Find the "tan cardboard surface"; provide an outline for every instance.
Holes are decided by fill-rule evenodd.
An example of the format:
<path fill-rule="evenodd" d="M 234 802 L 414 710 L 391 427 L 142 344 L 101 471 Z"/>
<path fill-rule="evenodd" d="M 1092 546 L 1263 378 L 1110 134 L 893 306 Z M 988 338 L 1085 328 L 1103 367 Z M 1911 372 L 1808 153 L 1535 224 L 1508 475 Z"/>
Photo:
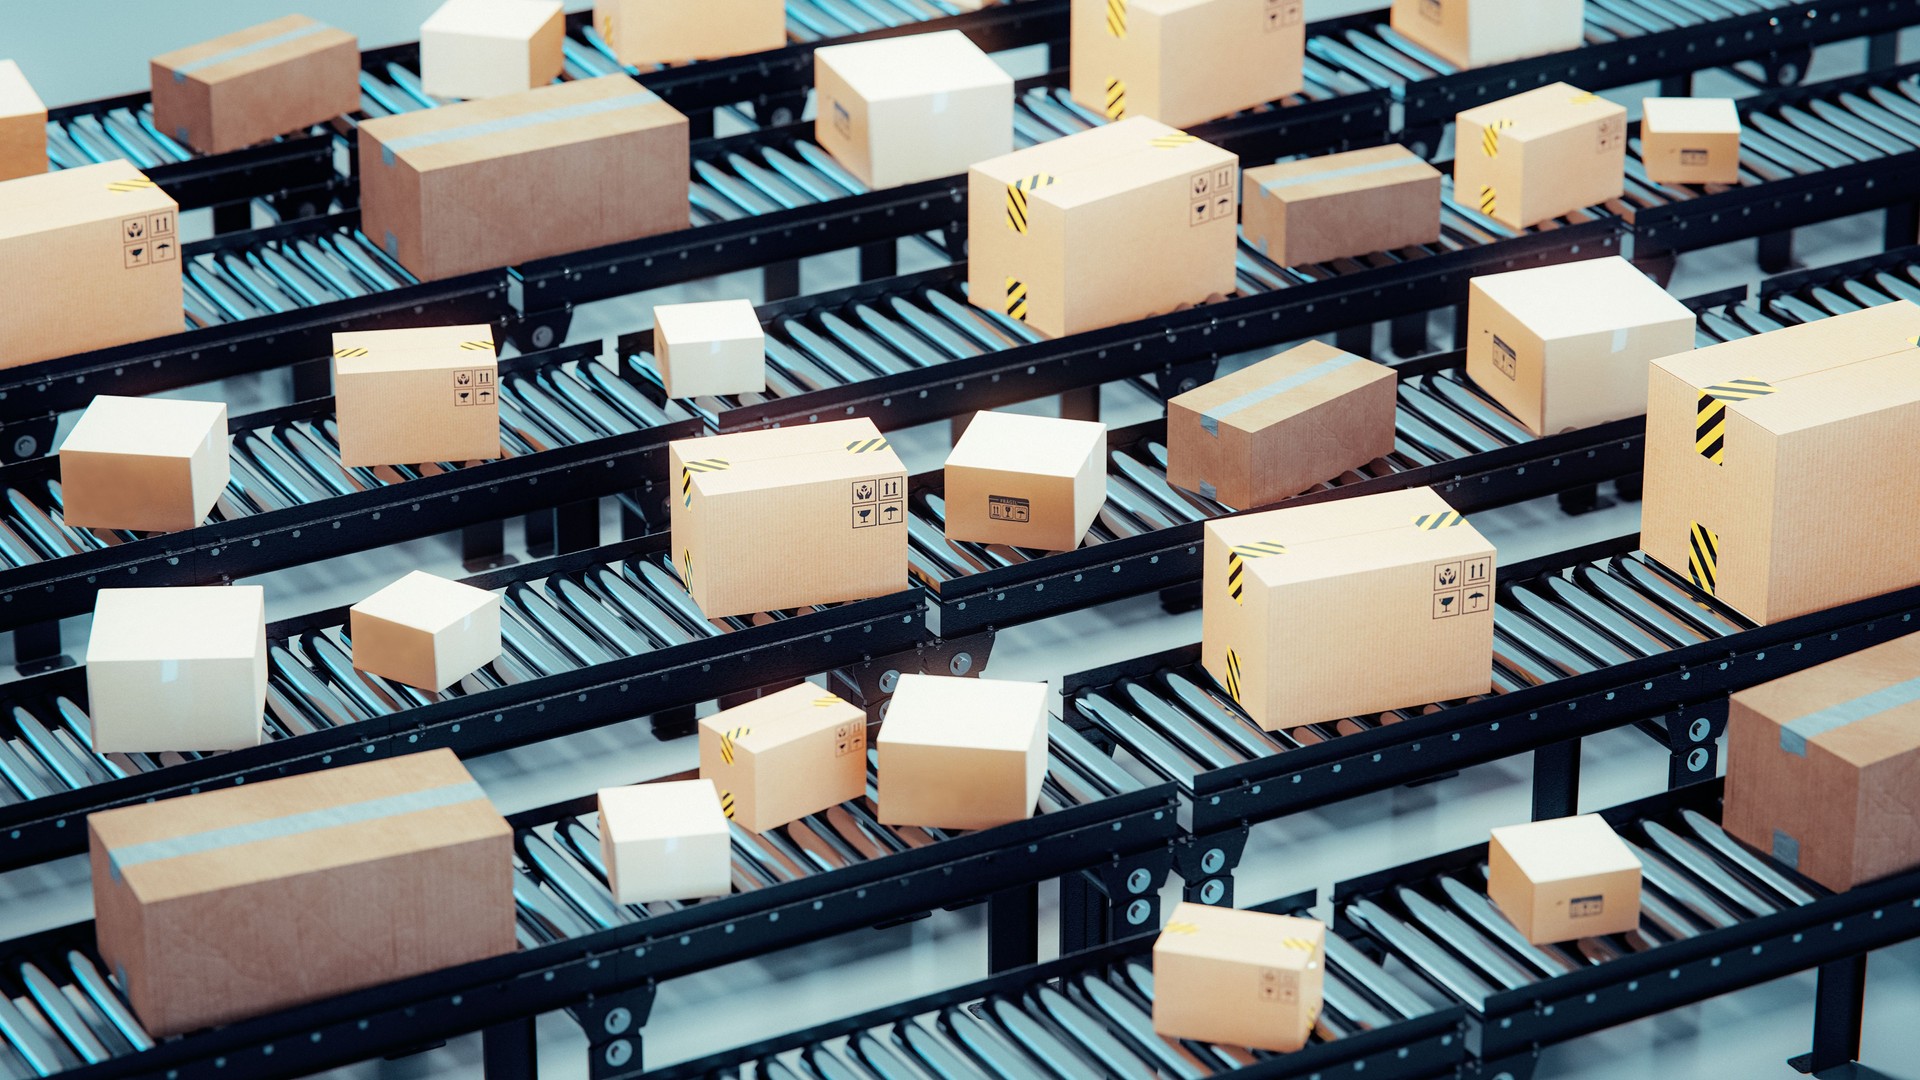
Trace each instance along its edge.
<path fill-rule="evenodd" d="M 1453 199 L 1520 230 L 1621 196 L 1624 191 L 1626 108 L 1565 83 L 1556 83 L 1460 112 L 1457 117 Z"/>
<path fill-rule="evenodd" d="M 862 709 L 811 683 L 803 683 L 700 719 L 698 737 L 701 778 L 711 780 L 719 790 L 722 807 L 730 819 L 753 832 L 763 832 L 864 796 L 866 788 L 866 715 Z"/>
<path fill-rule="evenodd" d="M 298 14 L 292 14 L 155 57 L 150 63 L 154 124 L 163 133 L 203 153 L 222 153 L 303 130 L 332 118 L 360 111 L 358 42 L 353 35 Z"/>
<path fill-rule="evenodd" d="M 1009 413 L 977 412 L 947 458 L 944 470 L 945 534 L 951 539 L 1055 551 L 1076 549 L 1106 500 L 1106 425 L 1093 422 Z"/>
<path fill-rule="evenodd" d="M 1393 0 L 1390 15 L 1391 29 L 1458 68 L 1472 68 L 1575 49 L 1584 42 L 1583 0 Z"/>
<path fill-rule="evenodd" d="M 335 399 L 342 465 L 352 467 L 463 461 L 500 457 L 498 368 L 491 328 L 488 324 L 337 333 L 333 335 Z"/>
<path fill-rule="evenodd" d="M 747 54 L 782 48 L 787 44 L 784 0 L 653 0 L 594 0 L 593 15 L 595 27 L 623 64 L 645 66 Z"/>
<path fill-rule="evenodd" d="M 1047 686 L 1039 683 L 908 674 L 901 677 L 876 742 L 878 753 L 878 816 L 881 823 L 953 829 L 979 829 L 1032 817 L 1047 767 Z"/>
<path fill-rule="evenodd" d="M 1738 184 L 1742 124 L 1735 102 L 1726 98 L 1671 98 L 1653 97 L 1644 99 L 1641 129 L 1641 158 L 1649 180 L 1664 184 Z"/>
<path fill-rule="evenodd" d="M 1304 1047 L 1322 1007 L 1326 926 L 1316 920 L 1183 902 L 1175 907 L 1153 948 L 1153 1029 L 1162 1036 L 1288 1052 Z"/>
<path fill-rule="evenodd" d="M 1303 87 L 1305 27 L 1304 0 L 1072 0 L 1070 32 L 1070 89 L 1075 101 L 1109 120 L 1143 115 L 1182 128 L 1299 93 Z"/>
<path fill-rule="evenodd" d="M 0 59 L 0 181 L 47 172 L 48 165 L 46 145 L 47 109 L 17 65 L 11 60 Z"/>
<path fill-rule="evenodd" d="M 1389 145 L 1248 169 L 1245 174 L 1241 216 L 1246 237 L 1263 254 L 1285 266 L 1316 263 L 1435 243 L 1440 237 L 1441 173 L 1398 143 Z"/>
<path fill-rule="evenodd" d="M 501 655 L 500 598 L 489 591 L 415 570 L 353 606 L 349 612 L 354 667 L 419 688 L 441 691 Z"/>
<path fill-rule="evenodd" d="M 817 98 L 816 141 L 870 188 L 885 188 L 961 174 L 975 162 L 1008 154 L 1013 148 L 1014 79 L 960 31 L 953 30 L 825 47 L 814 53 Z"/>
<path fill-rule="evenodd" d="M 227 411 L 225 403 L 96 395 L 59 448 L 64 521 L 70 526 L 141 531 L 175 531 L 194 527 L 204 520 L 231 479 Z"/>
<path fill-rule="evenodd" d="M 1585 815 L 1493 829 L 1489 849 L 1488 895 L 1530 943 L 1544 944 L 1636 930 L 1639 926 L 1641 863 L 1599 815 Z"/>

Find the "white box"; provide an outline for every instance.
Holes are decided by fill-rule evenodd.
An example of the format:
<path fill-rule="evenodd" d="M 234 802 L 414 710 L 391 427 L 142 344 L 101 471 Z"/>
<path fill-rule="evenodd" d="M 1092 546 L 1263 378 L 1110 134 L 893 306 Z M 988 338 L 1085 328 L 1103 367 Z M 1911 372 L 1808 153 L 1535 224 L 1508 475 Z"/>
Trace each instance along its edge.
<path fill-rule="evenodd" d="M 500 598 L 492 592 L 416 570 L 353 606 L 349 612 L 354 667 L 417 688 L 441 691 L 498 657 L 501 651 Z"/>
<path fill-rule="evenodd" d="M 232 750 L 260 744 L 268 674 L 263 587 L 256 586 L 100 589 L 96 600 L 87 657 L 88 708 L 95 751 L 151 753 Z"/>
<path fill-rule="evenodd" d="M 549 84 L 563 72 L 564 12 L 560 0 L 446 0 L 420 27 L 421 82 L 426 93 L 441 97 L 475 99 L 519 92 Z"/>
<path fill-rule="evenodd" d="M 628 904 L 730 895 L 732 862 L 729 823 L 716 787 L 710 780 L 656 782 L 602 790 L 598 793 L 602 854 L 616 902 Z"/>
<path fill-rule="evenodd" d="M 64 522 L 75 527 L 177 532 L 202 523 L 231 478 L 225 403 L 100 395 L 94 398 L 59 449 Z"/>
<path fill-rule="evenodd" d="M 1047 684 L 927 675 L 902 675 L 875 743 L 878 751 L 878 815 L 881 823 L 953 829 L 978 829 L 1031 818 L 1047 768 Z"/>
<path fill-rule="evenodd" d="M 881 189 L 965 173 L 972 164 L 1012 152 L 1014 80 L 960 31 L 944 31 L 819 48 L 814 57 L 817 97 L 816 141 L 870 188 Z"/>
<path fill-rule="evenodd" d="M 1584 39 L 1584 0 L 1393 0 L 1390 15 L 1391 29 L 1459 68 L 1473 68 L 1576 49 Z"/>
<path fill-rule="evenodd" d="M 752 303 L 745 299 L 655 306 L 655 332 L 654 351 L 666 393 L 672 399 L 765 392 L 765 335 Z"/>

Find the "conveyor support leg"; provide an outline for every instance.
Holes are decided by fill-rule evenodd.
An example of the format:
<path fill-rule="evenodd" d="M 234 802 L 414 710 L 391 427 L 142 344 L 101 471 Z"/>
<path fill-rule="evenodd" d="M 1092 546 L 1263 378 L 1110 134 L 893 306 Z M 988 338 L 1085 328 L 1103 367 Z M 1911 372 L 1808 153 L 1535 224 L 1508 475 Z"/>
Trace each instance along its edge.
<path fill-rule="evenodd" d="M 1090 948 L 1156 927 L 1160 917 L 1159 892 L 1174 864 L 1171 848 L 1119 859 L 1095 868 L 1067 874 L 1060 879 L 1060 951 L 1062 955 Z"/>
<path fill-rule="evenodd" d="M 1030 882 L 994 893 L 988 897 L 988 970 L 990 975 L 1036 963 L 1038 959 L 1039 916 L 1038 911 L 1038 884 Z"/>
<path fill-rule="evenodd" d="M 483 1074 L 487 1080 L 529 1080 L 537 1076 L 537 1042 L 535 1030 L 535 1017 L 529 1016 L 506 1021 L 483 1030 L 482 1039 Z"/>
<path fill-rule="evenodd" d="M 656 984 L 650 981 L 639 988 L 598 998 L 568 1011 L 581 1026 L 588 1042 L 588 1080 L 605 1080 L 639 1075 L 643 1069 L 641 1032 L 648 1020 L 656 995 Z"/>
<path fill-rule="evenodd" d="M 1868 956 L 1864 953 L 1821 965 L 1818 969 L 1812 1051 L 1791 1060 L 1790 1065 L 1798 1071 L 1815 1075 L 1847 1065 L 1859 1059 Z"/>
<path fill-rule="evenodd" d="M 1249 831 L 1243 828 L 1202 837 L 1195 837 L 1181 844 L 1175 851 L 1175 866 L 1184 883 L 1183 900 L 1215 906 L 1231 907 L 1234 902 L 1234 872 L 1244 853 Z"/>
<path fill-rule="evenodd" d="M 1577 738 L 1546 746 L 1534 751 L 1532 820 L 1539 821 L 1568 817 L 1577 813 L 1581 758 L 1581 741 Z"/>

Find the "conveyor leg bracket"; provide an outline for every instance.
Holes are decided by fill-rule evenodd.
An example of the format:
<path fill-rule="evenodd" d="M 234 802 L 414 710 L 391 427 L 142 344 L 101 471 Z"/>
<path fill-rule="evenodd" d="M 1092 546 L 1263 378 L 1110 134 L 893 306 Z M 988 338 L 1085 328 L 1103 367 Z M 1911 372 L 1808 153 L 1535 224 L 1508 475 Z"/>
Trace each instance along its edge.
<path fill-rule="evenodd" d="M 1183 900 L 1215 906 L 1233 906 L 1234 872 L 1243 856 L 1249 833 L 1248 829 L 1242 828 L 1221 833 L 1185 839 L 1175 850 L 1175 866 L 1184 883 Z"/>
<path fill-rule="evenodd" d="M 947 676 L 977 676 L 985 669 L 994 641 L 994 631 L 990 629 L 953 639 L 938 639 L 921 645 L 911 652 L 899 653 L 867 660 L 856 666 L 836 670 L 831 684 L 833 688 L 861 704 L 871 713 L 882 709 L 895 691 L 900 677 L 906 674 L 927 674 Z"/>
<path fill-rule="evenodd" d="M 1087 949 L 1158 926 L 1160 917 L 1159 893 L 1173 867 L 1173 850 L 1163 849 L 1119 858 L 1100 866 L 1064 875 L 1060 880 L 1060 951 L 1062 955 Z"/>
<path fill-rule="evenodd" d="M 615 994 L 597 997 L 568 1011 L 581 1026 L 588 1042 L 588 1075 L 591 1080 L 604 1080 L 635 1075 L 642 1071 L 641 1032 L 648 1020 L 657 993 L 657 984 L 650 980 L 640 987 Z"/>

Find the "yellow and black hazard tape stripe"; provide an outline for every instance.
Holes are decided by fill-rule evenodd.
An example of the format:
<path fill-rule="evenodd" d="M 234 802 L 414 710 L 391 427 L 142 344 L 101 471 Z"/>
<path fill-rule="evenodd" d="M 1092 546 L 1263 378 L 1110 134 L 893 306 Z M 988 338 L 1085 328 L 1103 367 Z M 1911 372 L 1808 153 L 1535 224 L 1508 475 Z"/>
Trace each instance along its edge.
<path fill-rule="evenodd" d="M 883 437 L 870 439 L 856 440 L 847 444 L 844 450 L 853 454 L 862 454 L 883 451 L 890 448 L 890 443 Z"/>
<path fill-rule="evenodd" d="M 1023 235 L 1029 232 L 1029 193 L 1055 183 L 1055 177 L 1045 173 L 1038 173 L 1007 185 L 1006 203 L 1008 227 L 1013 231 Z"/>
<path fill-rule="evenodd" d="M 1126 38 L 1128 29 L 1128 0 L 1106 0 L 1106 26 L 1110 35 L 1116 38 Z"/>
<path fill-rule="evenodd" d="M 105 188 L 112 193 L 125 193 L 154 188 L 158 186 L 155 182 L 145 177 L 139 177 L 109 182 Z"/>
<path fill-rule="evenodd" d="M 817 708 L 823 708 L 842 703 L 842 699 L 836 695 L 830 694 L 826 694 L 813 700 L 812 705 Z"/>
<path fill-rule="evenodd" d="M 1239 656 L 1235 649 L 1229 648 L 1226 653 L 1226 688 L 1229 694 L 1236 703 L 1241 702 L 1241 664 Z"/>
<path fill-rule="evenodd" d="M 1125 116 L 1127 87 L 1125 82 L 1117 78 L 1110 78 L 1105 83 L 1106 117 L 1110 120 L 1119 120 Z"/>
<path fill-rule="evenodd" d="M 1706 387 L 1698 393 L 1696 411 L 1696 450 L 1701 456 L 1718 465 L 1724 464 L 1726 408 L 1728 404 L 1767 396 L 1775 392 L 1775 388 L 1765 381 L 1738 379 Z"/>
<path fill-rule="evenodd" d="M 751 733 L 752 728 L 743 726 L 732 729 L 721 734 L 719 743 L 721 756 L 724 763 L 730 765 L 734 763 L 736 742 Z"/>
<path fill-rule="evenodd" d="M 1313 956 L 1319 948 L 1316 943 L 1306 939 L 1289 937 L 1281 939 L 1280 944 L 1283 948 L 1295 951 L 1303 952 Z"/>
<path fill-rule="evenodd" d="M 479 351 L 483 350 L 491 352 L 494 347 L 492 342 L 480 340 L 472 340 L 461 342 L 459 347 L 463 350 L 470 351 Z"/>
<path fill-rule="evenodd" d="M 1694 585 L 1709 596 L 1715 595 L 1717 587 L 1717 566 L 1719 538 L 1715 532 L 1697 521 L 1692 521 L 1689 538 L 1689 576 Z"/>
<path fill-rule="evenodd" d="M 1455 527 L 1464 523 L 1464 517 L 1456 511 L 1448 511 L 1419 515 L 1412 519 L 1416 528 L 1423 531 L 1434 531 L 1445 528 Z"/>
<path fill-rule="evenodd" d="M 339 359 L 355 358 L 368 355 L 369 350 L 363 347 L 355 347 L 335 350 L 333 354 L 334 358 Z"/>
<path fill-rule="evenodd" d="M 1245 560 L 1263 558 L 1271 555 L 1286 554 L 1288 549 L 1283 545 L 1276 542 L 1256 542 L 1250 544 L 1236 545 L 1229 549 L 1227 557 L 1228 576 L 1227 581 L 1229 594 L 1237 604 L 1244 604 Z"/>
<path fill-rule="evenodd" d="M 722 789 L 719 793 L 721 807 L 726 818 L 732 820 L 735 816 L 735 798 L 730 790 Z"/>
<path fill-rule="evenodd" d="M 682 583 L 690 596 L 692 593 L 691 587 L 692 569 L 693 561 L 690 549 L 683 549 L 683 564 Z"/>
<path fill-rule="evenodd" d="M 1570 104 L 1579 105 L 1585 105 L 1594 103 L 1600 100 L 1599 94 L 1591 92 L 1582 92 L 1572 96 L 1568 99 Z"/>
<path fill-rule="evenodd" d="M 1006 280 L 1006 291 L 1005 314 L 1014 320 L 1024 323 L 1028 317 L 1028 290 L 1025 282 L 1009 276 Z"/>
<path fill-rule="evenodd" d="M 1164 928 L 1162 933 L 1187 936 L 1199 933 L 1199 927 L 1195 924 L 1183 921 L 1169 921 Z"/>
<path fill-rule="evenodd" d="M 1479 207 L 1482 213 L 1491 216 L 1497 212 L 1497 194 L 1493 186 L 1483 185 L 1480 190 Z"/>
<path fill-rule="evenodd" d="M 1499 118 L 1484 126 L 1482 138 L 1482 147 L 1484 155 L 1489 158 L 1497 158 L 1499 154 L 1501 137 L 1501 131 L 1512 126 L 1515 122 L 1510 118 Z"/>
<path fill-rule="evenodd" d="M 1159 149 L 1173 149 L 1200 141 L 1198 137 L 1182 132 L 1176 132 L 1169 134 L 1155 137 L 1150 142 L 1151 147 Z"/>
<path fill-rule="evenodd" d="M 724 471 L 730 468 L 730 463 L 724 459 L 704 459 L 684 463 L 682 469 L 682 481 L 683 505 L 691 507 L 691 482 L 694 474 Z"/>

